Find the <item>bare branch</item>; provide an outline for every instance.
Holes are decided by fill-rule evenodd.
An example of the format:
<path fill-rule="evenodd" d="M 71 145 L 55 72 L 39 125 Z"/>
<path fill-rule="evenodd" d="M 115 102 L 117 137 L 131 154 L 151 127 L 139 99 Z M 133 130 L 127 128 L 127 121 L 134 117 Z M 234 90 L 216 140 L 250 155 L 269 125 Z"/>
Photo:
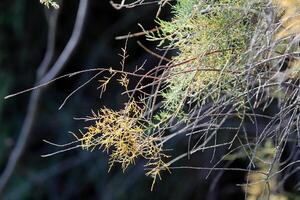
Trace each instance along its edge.
<path fill-rule="evenodd" d="M 55 36 L 57 20 L 56 12 L 51 13 L 52 17 L 49 21 L 49 28 L 47 50 L 45 54 L 44 58 L 37 71 L 37 84 L 39 84 L 50 81 L 52 79 L 61 71 L 72 54 L 78 44 L 82 31 L 87 11 L 88 5 L 88 0 L 80 0 L 79 7 L 77 13 L 76 19 L 72 34 L 65 48 L 55 63 L 50 70 L 46 73 L 48 67 L 50 63 L 53 58 L 53 53 L 55 45 Z M 42 90 L 34 90 L 31 94 L 27 112 L 25 119 L 23 123 L 17 143 L 10 156 L 7 164 L 0 178 L 0 195 L 2 194 L 18 163 L 27 145 L 32 128 L 35 121 Z"/>

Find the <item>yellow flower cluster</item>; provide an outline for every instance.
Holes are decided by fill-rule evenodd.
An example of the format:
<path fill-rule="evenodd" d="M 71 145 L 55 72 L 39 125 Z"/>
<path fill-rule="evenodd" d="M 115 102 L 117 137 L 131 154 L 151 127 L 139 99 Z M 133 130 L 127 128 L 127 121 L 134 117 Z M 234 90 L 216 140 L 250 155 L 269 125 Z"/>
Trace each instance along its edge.
<path fill-rule="evenodd" d="M 280 28 L 277 34 L 276 35 L 276 39 L 279 40 L 283 40 L 284 42 L 284 39 L 292 37 L 294 41 L 299 41 L 300 31 L 300 1 L 298 0 L 274 0 L 275 5 L 281 10 L 280 23 Z M 299 77 L 300 69 L 300 60 L 296 58 L 289 62 L 289 68 L 286 73 L 289 78 L 297 78 Z M 292 51 L 299 51 L 299 50 L 298 46 Z"/>
<path fill-rule="evenodd" d="M 110 156 L 109 162 L 110 168 L 116 163 L 120 163 L 123 171 L 131 164 L 135 163 L 136 158 L 140 157 L 144 158 L 147 162 L 146 166 L 151 168 L 147 175 L 151 175 L 154 179 L 159 176 L 159 171 L 164 168 L 165 169 L 164 163 L 161 158 L 166 156 L 162 152 L 162 148 L 159 144 L 159 138 L 146 134 L 144 128 L 144 124 L 141 120 L 143 116 L 143 111 L 137 103 L 134 101 L 127 104 L 123 110 L 116 111 L 106 108 L 101 109 L 97 114 L 93 112 L 93 116 L 88 119 L 95 120 L 94 124 L 86 128 L 87 130 L 79 140 L 80 140 L 82 148 L 91 151 L 96 148 L 100 148 L 107 152 Z"/>
<path fill-rule="evenodd" d="M 278 163 L 273 163 L 274 157 L 276 156 L 276 152 L 275 148 L 276 148 L 272 142 L 269 138 L 262 146 L 257 149 L 255 160 L 257 160 L 256 164 L 259 170 L 253 171 L 247 175 L 248 183 L 247 188 L 245 185 L 244 189 L 247 194 L 247 200 L 269 199 L 270 200 L 288 200 L 288 197 L 276 191 L 276 186 L 278 185 L 279 177 L 277 176 L 270 176 L 268 173 L 270 169 L 272 169 L 272 173 L 276 173 L 279 169 Z M 273 164 L 273 167 L 270 166 Z"/>
<path fill-rule="evenodd" d="M 277 4 L 283 11 L 282 18 L 281 16 L 281 21 L 282 27 L 280 31 L 277 35 L 277 37 L 278 39 L 289 36 L 290 35 L 295 35 L 299 36 L 300 32 L 300 1 L 298 0 L 275 0 L 275 4 Z"/>

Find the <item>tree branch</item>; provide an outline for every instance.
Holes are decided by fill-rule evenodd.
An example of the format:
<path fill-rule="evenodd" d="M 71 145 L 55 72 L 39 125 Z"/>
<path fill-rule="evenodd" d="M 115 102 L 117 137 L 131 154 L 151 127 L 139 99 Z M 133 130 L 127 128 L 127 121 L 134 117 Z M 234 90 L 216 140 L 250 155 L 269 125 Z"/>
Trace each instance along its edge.
<path fill-rule="evenodd" d="M 88 4 L 88 0 L 80 0 L 79 7 L 77 13 L 76 19 L 72 34 L 67 44 L 57 60 L 48 72 L 46 73 L 48 66 L 49 68 L 50 63 L 53 58 L 53 53 L 55 46 L 55 36 L 57 20 L 57 17 L 54 10 L 52 16 L 49 22 L 48 40 L 47 49 L 44 58 L 37 71 L 37 79 L 36 83 L 39 84 L 47 82 L 55 77 L 63 68 L 70 57 L 74 51 L 79 42 L 83 27 L 86 16 Z M 39 90 L 34 90 L 31 94 L 26 116 L 22 126 L 18 140 L 16 145 L 11 154 L 9 158 L 6 166 L 0 178 L 0 195 L 1 195 L 13 173 L 25 149 L 28 142 L 29 138 L 36 116 L 41 95 L 44 90 L 37 89 Z"/>

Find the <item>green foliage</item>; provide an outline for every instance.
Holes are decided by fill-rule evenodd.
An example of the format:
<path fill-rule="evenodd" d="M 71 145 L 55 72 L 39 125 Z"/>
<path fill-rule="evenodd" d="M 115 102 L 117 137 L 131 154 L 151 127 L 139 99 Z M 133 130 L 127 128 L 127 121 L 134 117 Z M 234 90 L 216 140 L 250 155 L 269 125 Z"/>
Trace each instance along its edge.
<path fill-rule="evenodd" d="M 240 84 L 237 74 L 241 74 L 245 66 L 246 48 L 254 30 L 256 13 L 261 9 L 261 5 L 254 1 L 238 0 L 230 1 L 226 0 L 220 1 L 210 1 L 180 0 L 173 8 L 174 18 L 170 21 L 157 20 L 161 28 L 158 34 L 148 34 L 148 39 L 154 41 L 160 41 L 160 47 L 179 49 L 178 55 L 173 57 L 173 61 L 177 66 L 171 69 L 167 81 L 169 85 L 167 90 L 162 94 L 165 98 L 165 107 L 172 110 L 182 106 L 186 99 L 190 97 L 195 97 L 201 100 L 209 97 L 216 100 L 220 97 L 221 93 L 226 93 L 238 97 L 245 90 L 244 85 Z"/>

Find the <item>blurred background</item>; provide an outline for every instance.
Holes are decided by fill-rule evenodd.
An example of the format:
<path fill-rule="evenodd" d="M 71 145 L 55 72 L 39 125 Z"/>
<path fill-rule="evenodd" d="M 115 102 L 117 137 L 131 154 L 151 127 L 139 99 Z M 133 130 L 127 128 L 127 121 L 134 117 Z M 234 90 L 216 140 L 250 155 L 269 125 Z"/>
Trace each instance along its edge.
<path fill-rule="evenodd" d="M 245 174 L 240 172 L 216 173 L 206 180 L 206 173 L 195 170 L 173 170 L 171 174 L 165 173 L 162 180 L 156 183 L 154 191 L 150 191 L 152 179 L 144 175 L 143 163 L 137 162 L 135 166 L 131 166 L 124 173 L 117 165 L 108 173 L 107 155 L 100 150 L 90 152 L 76 149 L 45 158 L 40 155 L 56 152 L 57 148 L 42 141 L 45 139 L 60 144 L 68 143 L 74 139 L 68 131 L 76 132 L 86 125 L 83 121 L 73 119 L 91 115 L 91 110 L 96 110 L 104 106 L 117 110 L 123 107 L 126 97 L 121 95 L 122 89 L 115 80 L 108 86 L 107 91 L 100 100 L 97 80 L 91 82 L 71 97 L 61 110 L 57 110 L 65 98 L 74 90 L 91 78 L 96 73 L 84 73 L 73 77 L 59 80 L 37 93 L 28 92 L 9 99 L 3 99 L 8 95 L 32 87 L 43 77 L 38 69 L 44 64 L 48 62 L 48 69 L 52 68 L 64 50 L 72 34 L 79 4 L 79 0 L 66 0 L 59 3 L 61 8 L 57 11 L 50 10 L 41 5 L 38 0 L 1 0 L 0 5 L 0 166 L 1 173 L 7 171 L 7 164 L 14 161 L 11 157 L 13 151 L 19 158 L 2 191 L 2 199 L 101 199 L 105 200 L 114 199 L 244 199 L 243 189 L 234 184 L 243 182 Z M 56 76 L 76 71 L 99 67 L 120 69 L 120 54 L 126 40 L 115 40 L 116 36 L 125 35 L 141 31 L 138 22 L 147 30 L 155 27 L 154 21 L 157 10 L 157 5 L 152 4 L 129 9 L 115 10 L 108 0 L 90 0 L 87 8 L 82 31 L 68 58 L 63 61 Z M 126 69 L 131 72 L 137 66 L 141 66 L 146 59 L 145 70 L 151 69 L 159 60 L 148 53 L 137 44 L 138 40 L 150 49 L 155 51 L 155 43 L 146 42 L 144 37 L 129 39 L 127 48 L 129 56 L 127 60 Z M 55 44 L 50 60 L 45 59 L 49 37 L 49 26 L 54 20 L 56 24 Z M 29 116 L 32 120 L 32 127 L 23 127 L 28 123 L 28 105 L 37 98 L 35 116 Z M 13 149 L 19 148 L 18 143 L 19 136 L 26 128 L 28 133 L 21 152 L 17 152 Z M 170 11 L 167 7 L 162 10 L 160 17 L 168 20 Z M 244 165 L 239 161 L 234 161 L 229 165 L 239 167 Z M 210 159 L 205 157 L 198 160 L 205 160 Z"/>

